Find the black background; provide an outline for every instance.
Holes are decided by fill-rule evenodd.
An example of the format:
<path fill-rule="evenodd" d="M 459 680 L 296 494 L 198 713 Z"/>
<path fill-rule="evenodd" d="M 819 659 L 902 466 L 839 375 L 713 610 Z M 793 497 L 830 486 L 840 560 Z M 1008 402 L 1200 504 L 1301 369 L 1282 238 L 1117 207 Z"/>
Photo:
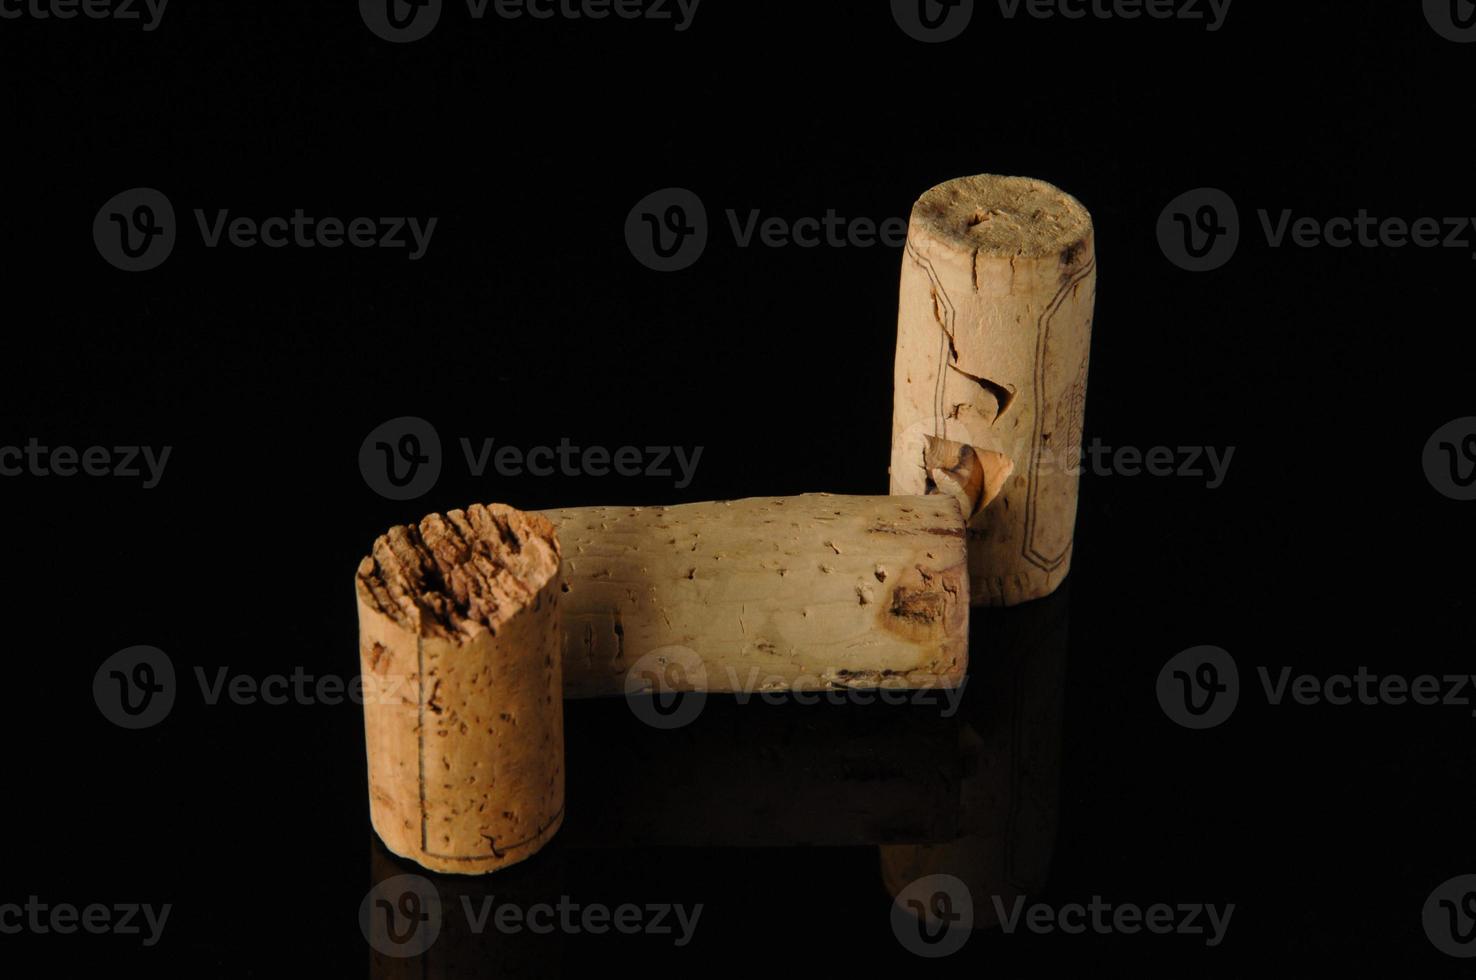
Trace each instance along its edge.
<path fill-rule="evenodd" d="M 162 942 L 145 950 L 133 936 L 0 936 L 0 953 L 70 970 L 95 965 L 173 975 L 362 974 L 371 959 L 355 918 L 372 873 L 360 712 L 354 705 L 205 706 L 191 672 L 354 674 L 358 668 L 350 572 L 380 531 L 425 513 L 488 499 L 535 507 L 886 491 L 899 248 L 736 248 L 723 215 L 905 217 L 915 196 L 944 179 L 976 172 L 1036 175 L 1071 191 L 1094 213 L 1101 266 L 1085 436 L 1111 446 L 1236 446 L 1227 481 L 1086 475 L 1071 579 L 1058 842 L 1043 902 L 1236 903 L 1223 945 L 1193 937 L 976 934 L 953 958 L 921 961 L 892 937 L 874 847 L 579 850 L 557 842 L 538 860 L 576 900 L 705 903 L 695 941 L 680 950 L 655 937 L 527 937 L 521 975 L 597 968 L 772 971 L 882 969 L 1027 975 L 1060 968 L 1237 976 L 1268 967 L 1434 975 L 1460 968 L 1423 935 L 1419 909 L 1435 886 L 1475 869 L 1470 708 L 1268 706 L 1253 667 L 1439 674 L 1470 669 L 1472 507 L 1437 495 L 1421 472 L 1420 451 L 1434 429 L 1471 411 L 1471 250 L 1267 248 L 1256 214 L 1474 216 L 1467 137 L 1473 48 L 1443 40 L 1412 3 L 1235 3 L 1221 31 L 1186 22 L 1003 19 L 986 3 L 961 39 L 927 46 L 900 32 L 885 5 L 705 0 L 687 32 L 654 23 L 472 20 L 453 2 L 430 38 L 397 47 L 370 34 L 352 3 L 171 6 L 157 32 L 118 22 L 0 20 L 6 330 L 0 445 L 172 445 L 163 482 L 23 477 L 0 479 L 6 507 L 6 766 L 0 901 L 174 903 Z M 192 209 L 265 217 L 301 208 L 319 216 L 438 216 L 429 253 L 203 248 Z M 462 436 L 518 445 L 703 445 L 692 486 L 657 479 L 469 477 L 455 442 Z M 139 643 L 166 650 L 186 684 L 169 720 L 142 733 L 115 729 L 93 705 L 90 679 L 108 654 Z M 1205 733 L 1176 727 L 1157 706 L 1154 681 L 1168 657 L 1198 644 L 1222 645 L 1237 658 L 1247 690 L 1229 723 Z M 1158 251 L 1154 225 L 1171 198 L 1202 185 L 1223 188 L 1239 203 L 1246 236 L 1230 264 L 1205 275 L 1179 271 Z M 162 268 L 130 276 L 100 259 L 89 229 L 104 201 L 137 185 L 162 189 L 180 215 L 181 241 Z M 658 275 L 632 259 L 622 229 L 634 202 L 669 185 L 698 192 L 715 222 L 709 249 L 690 270 Z M 402 414 L 430 419 L 448 449 L 442 480 L 421 500 L 394 504 L 366 487 L 356 455 L 370 429 Z M 636 724 L 616 711 L 571 706 L 571 726 L 609 725 L 613 741 Z M 975 667 L 988 662 L 990 616 L 977 617 Z M 700 767 L 675 745 L 667 767 Z M 571 753 L 570 814 L 582 801 Z"/>

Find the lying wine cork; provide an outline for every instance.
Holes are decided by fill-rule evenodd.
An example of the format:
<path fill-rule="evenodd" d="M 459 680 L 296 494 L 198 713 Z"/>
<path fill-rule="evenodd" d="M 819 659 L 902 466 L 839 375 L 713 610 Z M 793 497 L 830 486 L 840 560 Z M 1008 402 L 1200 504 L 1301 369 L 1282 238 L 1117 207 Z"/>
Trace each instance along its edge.
<path fill-rule="evenodd" d="M 1009 605 L 1050 594 L 1069 571 L 1077 500 L 1081 440 L 1096 273 L 1093 225 L 1087 210 L 1071 196 L 1040 180 L 985 175 L 952 180 L 928 191 L 913 207 L 902 270 L 896 358 L 890 483 L 893 494 L 942 493 L 958 498 L 968 521 L 968 552 L 973 605 Z"/>
<path fill-rule="evenodd" d="M 570 697 L 617 695 L 644 684 L 661 691 L 749 692 L 889 687 L 893 688 L 957 687 L 966 671 L 969 592 L 962 513 L 949 497 L 857 497 L 814 494 L 661 507 L 585 507 L 543 512 L 556 527 L 564 556 L 564 691 Z"/>
<path fill-rule="evenodd" d="M 429 516 L 412 527 L 396 527 L 378 539 L 357 570 L 357 589 L 371 813 L 374 828 L 389 850 L 437 872 L 484 873 L 515 863 L 538 851 L 561 825 L 564 803 L 564 759 L 559 607 L 561 552 L 549 521 L 497 504 Z"/>

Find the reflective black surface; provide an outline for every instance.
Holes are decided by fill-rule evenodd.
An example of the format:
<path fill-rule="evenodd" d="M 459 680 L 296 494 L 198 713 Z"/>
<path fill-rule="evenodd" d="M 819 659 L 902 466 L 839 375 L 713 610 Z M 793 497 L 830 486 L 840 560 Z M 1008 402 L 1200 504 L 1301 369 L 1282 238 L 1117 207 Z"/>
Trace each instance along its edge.
<path fill-rule="evenodd" d="M 376 38 L 351 4 L 168 10 L 156 31 L 104 20 L 0 19 L 5 383 L 0 386 L 0 447 L 28 447 L 172 447 L 160 477 L 4 475 L 7 634 L 0 907 L 0 961 L 52 972 L 130 971 L 163 976 L 547 976 L 608 970 L 1033 975 L 1051 972 L 1239 976 L 1259 971 L 1456 975 L 1471 925 L 1472 707 L 1445 677 L 1470 674 L 1472 505 L 1442 493 L 1420 456 L 1434 432 L 1471 411 L 1470 248 L 1272 246 L 1280 215 L 1450 220 L 1473 211 L 1463 133 L 1473 47 L 1442 38 L 1417 4 L 1234 5 L 1221 28 L 1149 19 L 1008 19 L 981 3 L 967 35 L 940 46 L 912 41 L 885 8 L 706 0 L 685 32 L 646 22 L 476 19 L 449 2 L 433 35 L 402 45 Z M 358 916 L 426 908 L 370 890 L 414 869 L 385 854 L 369 829 L 360 708 L 335 692 L 358 671 L 350 574 L 388 525 L 481 499 L 531 508 L 602 503 L 650 504 L 815 491 L 885 493 L 899 248 L 740 246 L 729 216 L 897 219 L 938 180 L 979 171 L 1033 174 L 1070 189 L 1095 215 L 1101 276 L 1086 411 L 1087 464 L 1069 586 L 1047 602 L 975 616 L 970 679 L 960 704 L 773 704 L 712 697 L 695 723 L 669 732 L 645 727 L 621 700 L 568 705 L 568 825 L 528 863 L 484 880 L 428 876 L 443 913 L 437 942 L 420 958 L 387 957 L 367 941 Z M 206 246 L 194 211 L 263 219 L 301 209 L 316 216 L 439 217 L 427 250 Z M 694 477 L 474 475 L 461 446 L 703 446 Z M 181 240 L 159 268 L 128 274 L 108 264 L 90 233 L 105 201 L 138 186 L 158 188 L 174 204 Z M 690 269 L 656 273 L 628 251 L 624 226 L 635 202 L 663 187 L 688 187 L 706 203 L 712 237 Z M 444 447 L 440 480 L 415 500 L 391 500 L 364 481 L 357 460 L 367 433 L 409 414 L 432 422 Z M 1238 203 L 1242 243 L 1222 269 L 1188 273 L 1161 250 L 1157 224 L 1175 197 L 1211 186 Z M 93 685 L 109 656 L 142 644 L 168 655 L 177 699 L 157 725 L 129 731 L 100 711 Z M 936 873 L 965 883 L 976 928 L 952 955 L 927 959 L 893 929 L 893 893 Z M 700 907 L 688 942 L 677 932 L 592 932 L 583 918 L 652 907 Z M 1221 936 L 1131 928 L 1162 905 L 1228 909 Z M 550 932 L 477 927 L 480 914 L 563 905 L 581 917 Z M 1214 727 L 1191 728 L 1159 698 L 1177 685 L 1201 706 L 1217 684 L 1235 707 Z M 1170 659 L 1211 645 L 1236 664 L 1237 690 L 1197 659 Z M 1220 481 L 1180 450 L 1235 450 Z M 1437 677 L 1441 704 L 1378 690 Z M 1172 450 L 1174 475 L 1150 476 L 1138 462 L 1159 446 Z M 960 897 L 904 894 L 950 916 Z M 128 905 L 170 906 L 161 930 Z"/>

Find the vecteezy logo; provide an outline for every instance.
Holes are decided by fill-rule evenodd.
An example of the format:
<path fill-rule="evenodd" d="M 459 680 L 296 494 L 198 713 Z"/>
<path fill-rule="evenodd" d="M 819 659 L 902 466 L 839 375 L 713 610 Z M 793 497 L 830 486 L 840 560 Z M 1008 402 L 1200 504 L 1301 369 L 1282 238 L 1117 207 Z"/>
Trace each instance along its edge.
<path fill-rule="evenodd" d="M 957 877 L 947 874 L 935 874 L 914 881 L 898 892 L 892 904 L 890 916 L 893 931 L 900 943 L 912 953 L 929 958 L 937 958 L 953 954 L 966 943 L 973 927 L 973 901 L 967 886 Z"/>
<path fill-rule="evenodd" d="M 672 646 L 657 649 L 637 659 L 626 673 L 624 687 L 627 702 L 635 716 L 651 727 L 667 730 L 681 728 L 695 720 L 705 706 L 706 666 L 696 652 L 686 647 Z"/>
<path fill-rule="evenodd" d="M 164 262 L 173 250 L 176 238 L 176 222 L 173 208 L 167 197 L 157 190 L 141 187 L 122 192 L 105 203 L 95 217 L 93 227 L 94 241 L 101 256 L 112 265 L 124 271 L 137 272 L 151 270 Z"/>
<path fill-rule="evenodd" d="M 1435 31 L 1446 39 L 1460 43 L 1470 43 L 1476 40 L 1476 0 L 1424 0 L 1424 10 L 1426 18 Z"/>
<path fill-rule="evenodd" d="M 892 0 L 892 10 L 895 21 L 906 34 L 916 40 L 929 43 L 942 43 L 959 37 L 971 22 L 974 12 L 974 0 Z"/>
<path fill-rule="evenodd" d="M 1436 431 L 1426 443 L 1423 454 L 1423 466 L 1427 479 L 1438 492 L 1452 499 L 1466 501 L 1476 499 L 1476 417 L 1464 417 L 1446 424 Z"/>
<path fill-rule="evenodd" d="M 1432 944 L 1443 953 L 1453 957 L 1466 958 L 1476 956 L 1476 875 L 1455 876 L 1432 891 L 1423 908 L 1422 918 L 1425 931 Z"/>
<path fill-rule="evenodd" d="M 359 914 L 360 927 L 366 940 L 376 951 L 391 957 L 404 958 L 419 956 L 434 944 L 442 928 L 442 905 L 438 891 L 430 880 L 420 875 L 406 874 L 388 878 L 380 882 L 369 891 L 361 903 Z"/>
<path fill-rule="evenodd" d="M 407 43 L 422 39 L 431 33 L 439 21 L 442 12 L 443 0 L 360 0 L 360 9 L 364 22 L 376 36 L 393 43 Z"/>
<path fill-rule="evenodd" d="M 377 493 L 390 500 L 403 501 L 417 499 L 431 490 L 439 479 L 442 462 L 441 444 L 438 433 L 428 421 L 417 417 L 399 417 L 378 426 L 366 437 L 359 451 L 359 466 L 366 483 Z"/>
<path fill-rule="evenodd" d="M 1200 188 L 1181 195 L 1169 203 L 1160 216 L 1157 227 L 1157 236 L 1161 249 L 1170 262 L 1188 271 L 1205 272 L 1219 268 L 1229 262 L 1237 250 L 1240 237 L 1240 221 L 1237 207 L 1228 194 L 1215 188 Z"/>
<path fill-rule="evenodd" d="M 708 237 L 708 218 L 704 204 L 693 191 L 674 187 L 653 192 L 638 202 L 628 215 L 625 225 L 626 242 L 633 256 L 648 268 L 662 272 L 673 272 L 688 268 L 696 262 L 704 252 Z"/>
<path fill-rule="evenodd" d="M 1240 686 L 1236 662 L 1226 650 L 1212 646 L 1200 646 L 1185 651 L 1171 658 L 1160 672 L 1157 683 L 1157 697 L 1164 712 L 1171 720 L 1184 727 L 1199 730 L 1213 728 L 1226 721 L 1237 706 Z"/>
<path fill-rule="evenodd" d="M 93 695 L 99 710 L 108 720 L 122 728 L 136 730 L 152 727 L 165 719 L 172 709 L 176 694 L 175 675 L 171 660 L 163 651 L 151 646 L 135 646 L 120 651 L 107 658 L 94 674 Z"/>

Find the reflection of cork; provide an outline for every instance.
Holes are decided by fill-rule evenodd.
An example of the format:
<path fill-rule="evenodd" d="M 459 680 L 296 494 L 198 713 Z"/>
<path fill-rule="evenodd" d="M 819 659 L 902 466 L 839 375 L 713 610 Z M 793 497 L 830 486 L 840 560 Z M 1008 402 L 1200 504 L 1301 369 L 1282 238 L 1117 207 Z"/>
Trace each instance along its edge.
<path fill-rule="evenodd" d="M 949 181 L 927 192 L 914 206 L 903 264 L 895 374 L 891 491 L 896 494 L 946 493 L 959 499 L 969 518 L 969 560 L 973 604 L 1009 605 L 1051 593 L 1069 571 L 1075 515 L 1090 333 L 1095 296 L 1095 247 L 1091 217 L 1078 201 L 1053 186 L 1037 180 L 986 175 Z"/>
<path fill-rule="evenodd" d="M 1065 677 L 1068 649 L 1069 583 L 1050 598 L 1018 608 L 979 612 L 988 642 L 988 655 L 976 657 L 959 717 L 962 723 L 958 749 L 965 775 L 962 782 L 960 833 L 951 843 L 890 844 L 880 848 L 882 882 L 894 897 L 911 883 L 935 874 L 949 874 L 965 884 L 972 898 L 974 929 L 997 926 L 1001 909 L 1011 910 L 1020 899 L 1038 895 L 1049 875 L 1059 819 Z"/>
<path fill-rule="evenodd" d="M 956 718 L 946 717 L 964 692 L 867 692 L 775 698 L 710 698 L 695 721 L 676 730 L 653 727 L 636 716 L 625 703 L 605 698 L 566 704 L 566 736 L 570 777 L 570 815 L 560 833 L 559 848 L 658 846 L 740 847 L 831 846 L 951 842 L 959 833 L 959 792 L 963 775 Z M 701 764 L 673 764 L 675 760 L 701 760 Z"/>
<path fill-rule="evenodd" d="M 498 504 L 429 516 L 412 527 L 395 527 L 375 542 L 372 555 L 359 564 L 357 586 L 371 813 L 376 831 L 389 849 L 434 871 L 477 874 L 513 864 L 536 852 L 558 828 L 563 816 L 564 778 L 559 611 L 561 555 L 549 521 Z"/>
<path fill-rule="evenodd" d="M 404 929 L 404 898 L 395 885 L 413 887 L 421 899 L 419 910 L 427 913 L 425 897 L 432 896 L 438 911 L 420 926 L 433 929 L 433 940 L 423 952 L 410 956 L 392 946 L 382 948 L 370 943 L 370 980 L 483 980 L 490 977 L 530 980 L 561 977 L 566 937 L 533 931 L 526 916 L 530 910 L 544 906 L 558 907 L 561 898 L 568 893 L 565 852 L 558 844 L 544 849 L 536 858 L 490 876 L 424 876 L 412 865 L 388 852 L 379 841 L 370 839 L 369 883 L 394 911 L 376 908 L 395 928 Z M 515 927 L 498 927 L 497 914 L 511 906 L 525 916 Z"/>

